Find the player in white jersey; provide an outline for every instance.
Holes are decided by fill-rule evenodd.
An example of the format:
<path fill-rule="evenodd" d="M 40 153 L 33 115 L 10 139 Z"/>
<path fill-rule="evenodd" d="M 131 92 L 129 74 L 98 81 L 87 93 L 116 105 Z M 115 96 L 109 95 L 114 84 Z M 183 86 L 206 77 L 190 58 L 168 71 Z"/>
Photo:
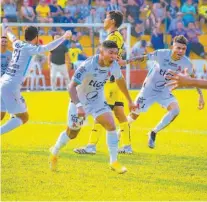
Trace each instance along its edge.
<path fill-rule="evenodd" d="M 31 58 L 32 55 L 52 50 L 59 46 L 61 43 L 72 35 L 70 31 L 66 32 L 62 37 L 46 45 L 39 46 L 37 45 L 38 41 L 38 28 L 31 26 L 26 28 L 25 33 L 25 38 L 26 42 L 18 40 L 7 27 L 6 33 L 9 39 L 12 43 L 13 48 L 12 59 L 5 73 L 1 78 L 0 82 L 1 104 L 1 121 L 7 112 L 13 115 L 10 120 L 0 127 L 1 135 L 10 131 L 20 126 L 28 121 L 28 114 L 26 106 L 24 99 L 21 95 L 20 89 L 23 82 L 28 69 Z"/>
<path fill-rule="evenodd" d="M 104 84 L 106 83 L 109 74 L 113 74 L 116 79 L 117 84 L 119 88 L 123 93 L 128 101 L 130 110 L 133 109 L 135 110 L 135 106 L 132 101 L 126 86 L 126 83 L 123 77 L 119 66 L 116 60 L 118 56 L 118 49 L 117 44 L 113 41 L 107 40 L 103 42 L 100 50 L 100 54 L 91 57 L 81 64 L 79 68 L 76 70 L 72 80 L 69 85 L 69 90 L 71 97 L 71 101 L 69 106 L 68 115 L 68 125 L 66 130 L 61 133 L 55 145 L 51 149 L 51 155 L 49 161 L 51 170 L 56 170 L 57 160 L 57 156 L 61 148 L 70 140 L 76 138 L 80 130 L 81 126 L 80 121 L 81 123 L 80 117 L 84 117 L 90 114 L 94 117 L 94 119 L 106 129 L 107 133 L 107 144 L 109 149 L 110 159 L 110 165 L 112 169 L 119 173 L 123 173 L 126 172 L 126 168 L 122 166 L 117 162 L 118 144 L 118 138 L 114 121 L 111 109 L 107 104 L 105 100 L 104 93 Z"/>
<path fill-rule="evenodd" d="M 185 56 L 187 40 L 184 36 L 178 36 L 174 38 L 173 46 L 172 50 L 168 49 L 164 49 L 158 50 L 146 56 L 148 60 L 153 60 L 154 62 L 144 82 L 141 90 L 135 101 L 138 105 L 137 110 L 131 113 L 128 117 L 129 122 L 133 122 L 138 117 L 141 112 L 146 112 L 151 105 L 156 102 L 158 103 L 168 110 L 167 114 L 163 118 L 157 126 L 149 133 L 148 145 L 151 149 L 155 147 L 155 140 L 157 132 L 158 132 L 170 124 L 178 115 L 180 110 L 176 99 L 171 93 L 170 89 L 165 85 L 170 80 L 164 76 L 169 75 L 168 69 L 180 72 L 187 68 L 190 75 L 193 73 L 192 64 L 189 59 Z M 202 92 L 198 89 L 200 95 L 199 102 L 199 107 L 201 110 L 204 106 L 204 102 Z"/>

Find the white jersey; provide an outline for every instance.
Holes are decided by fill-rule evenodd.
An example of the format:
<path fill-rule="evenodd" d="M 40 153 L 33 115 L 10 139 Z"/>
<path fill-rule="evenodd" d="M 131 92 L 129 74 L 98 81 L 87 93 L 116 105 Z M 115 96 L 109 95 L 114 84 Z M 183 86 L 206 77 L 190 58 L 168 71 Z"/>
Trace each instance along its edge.
<path fill-rule="evenodd" d="M 85 106 L 90 105 L 97 104 L 101 102 L 105 101 L 104 90 L 104 85 L 106 82 L 110 74 L 113 75 L 116 79 L 120 79 L 122 77 L 122 73 L 120 69 L 119 64 L 115 61 L 112 63 L 110 67 L 101 67 L 98 63 L 99 54 L 94 56 L 89 58 L 81 64 L 79 68 L 76 70 L 72 79 L 76 82 L 76 83 L 81 84 L 77 86 L 77 91 L 80 102 Z"/>
<path fill-rule="evenodd" d="M 59 46 L 64 40 L 64 38 L 60 38 L 46 45 L 36 46 L 38 45 L 33 45 L 24 41 L 16 40 L 12 43 L 13 49 L 12 58 L 10 63 L 5 73 L 1 78 L 1 83 L 8 84 L 13 87 L 17 86 L 17 87 L 21 86 L 21 85 L 24 81 L 25 76 L 28 70 L 29 64 L 33 55 L 41 53 L 52 50 Z"/>
<path fill-rule="evenodd" d="M 160 93 L 165 93 L 169 94 L 170 92 L 169 87 L 164 86 L 169 80 L 164 76 L 168 74 L 169 74 L 168 69 L 180 72 L 187 68 L 190 75 L 193 73 L 193 70 L 191 61 L 185 56 L 184 56 L 179 60 L 176 61 L 172 60 L 171 55 L 172 53 L 170 49 L 161 49 L 147 55 L 149 60 L 153 60 L 154 62 L 151 67 L 145 80 L 141 91 L 144 92 L 145 96 Z"/>

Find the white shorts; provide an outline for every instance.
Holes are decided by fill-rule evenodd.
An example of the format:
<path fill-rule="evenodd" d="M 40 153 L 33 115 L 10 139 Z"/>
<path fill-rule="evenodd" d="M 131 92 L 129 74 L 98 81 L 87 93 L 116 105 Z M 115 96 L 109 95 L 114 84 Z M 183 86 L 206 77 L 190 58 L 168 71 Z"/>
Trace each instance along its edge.
<path fill-rule="evenodd" d="M 77 113 L 77 109 L 74 103 L 70 102 L 69 104 L 68 113 L 68 127 L 71 129 L 75 130 L 79 130 L 81 127 L 83 123 L 83 120 L 79 118 L 78 117 Z M 98 105 L 96 104 L 92 106 L 93 105 L 89 105 L 86 107 L 84 107 L 85 113 L 86 111 L 86 116 L 91 115 L 92 115 L 95 120 L 98 116 L 99 116 L 107 112 L 112 112 L 110 108 L 107 104 L 108 103 L 104 102 Z"/>
<path fill-rule="evenodd" d="M 143 96 L 143 95 L 141 92 L 136 98 L 134 103 L 138 105 L 138 107 L 133 113 L 138 115 L 139 114 L 142 112 L 146 112 L 152 104 L 157 103 L 159 103 L 162 107 L 167 108 L 170 104 L 174 102 L 177 103 L 177 101 L 175 97 L 171 94 L 162 94 L 162 93 L 151 96 Z"/>
<path fill-rule="evenodd" d="M 1 112 L 7 112 L 11 114 L 14 114 L 23 113 L 27 111 L 27 109 L 25 101 L 21 94 L 20 90 L 12 90 L 12 88 L 10 86 L 6 85 L 2 85 L 1 84 L 0 89 L 1 95 L 0 93 L 1 99 Z"/>
<path fill-rule="evenodd" d="M 69 79 L 69 76 L 68 71 L 66 65 L 66 64 L 59 65 L 52 63 L 51 64 L 51 71 L 50 73 L 52 78 L 56 77 L 58 73 L 62 75 L 64 77 L 68 79 Z"/>

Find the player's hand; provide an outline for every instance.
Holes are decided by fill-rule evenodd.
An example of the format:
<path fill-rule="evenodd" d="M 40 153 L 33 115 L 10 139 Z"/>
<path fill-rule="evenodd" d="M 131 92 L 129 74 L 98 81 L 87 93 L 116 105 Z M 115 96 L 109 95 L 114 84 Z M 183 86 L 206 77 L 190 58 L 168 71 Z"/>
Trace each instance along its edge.
<path fill-rule="evenodd" d="M 86 115 L 84 110 L 82 106 L 81 106 L 77 108 L 78 117 L 80 118 L 81 116 L 84 120 L 85 119 L 85 115 Z"/>
<path fill-rule="evenodd" d="M 129 109 L 131 111 L 135 111 L 137 107 L 136 103 L 135 105 L 134 102 L 133 103 L 132 101 L 128 103 Z"/>
<path fill-rule="evenodd" d="M 205 102 L 203 96 L 200 96 L 199 99 L 199 104 L 198 109 L 201 110 L 204 108 L 205 104 Z"/>
<path fill-rule="evenodd" d="M 63 36 L 65 39 L 70 39 L 72 36 L 72 32 L 69 30 L 65 32 Z"/>
<path fill-rule="evenodd" d="M 126 66 L 127 63 L 125 62 L 127 61 L 120 58 L 118 58 L 117 61 L 120 66 Z"/>

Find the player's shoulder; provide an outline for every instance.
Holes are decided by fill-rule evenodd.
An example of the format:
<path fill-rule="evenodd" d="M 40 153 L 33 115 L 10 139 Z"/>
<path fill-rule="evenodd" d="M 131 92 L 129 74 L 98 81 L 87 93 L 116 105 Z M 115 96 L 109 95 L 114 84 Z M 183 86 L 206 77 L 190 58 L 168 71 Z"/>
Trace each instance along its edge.
<path fill-rule="evenodd" d="M 82 66 L 83 66 L 87 69 L 89 70 L 93 68 L 94 66 L 98 64 L 98 55 L 93 55 L 95 56 L 92 56 L 86 59 L 81 65 Z"/>
<path fill-rule="evenodd" d="M 157 49 L 159 50 L 154 51 L 162 54 L 167 54 L 165 55 L 169 54 L 167 55 L 171 54 L 171 50 L 169 49 Z"/>
<path fill-rule="evenodd" d="M 116 38 L 116 42 L 118 39 L 119 41 L 123 41 L 123 38 L 121 34 L 118 30 L 115 31 L 110 33 L 107 38 L 109 40 L 115 40 Z"/>

